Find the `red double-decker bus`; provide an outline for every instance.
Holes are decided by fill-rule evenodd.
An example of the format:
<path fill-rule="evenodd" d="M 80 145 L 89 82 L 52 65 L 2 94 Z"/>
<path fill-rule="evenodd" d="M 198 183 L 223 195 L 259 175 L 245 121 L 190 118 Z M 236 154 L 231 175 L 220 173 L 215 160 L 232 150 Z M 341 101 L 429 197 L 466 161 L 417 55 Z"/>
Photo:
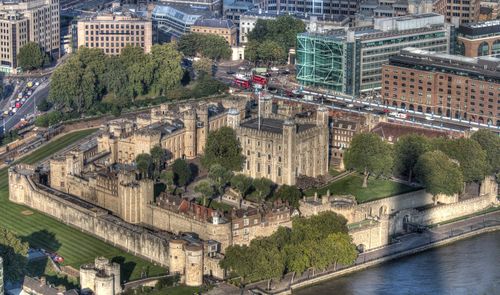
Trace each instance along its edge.
<path fill-rule="evenodd" d="M 236 76 L 233 81 L 233 83 L 237 86 L 242 88 L 247 89 L 251 87 L 251 83 L 249 79 L 242 77 L 240 77 Z"/>
<path fill-rule="evenodd" d="M 266 77 L 259 75 L 253 75 L 252 78 L 252 82 L 258 84 L 263 85 L 263 86 L 267 84 L 268 80 Z"/>

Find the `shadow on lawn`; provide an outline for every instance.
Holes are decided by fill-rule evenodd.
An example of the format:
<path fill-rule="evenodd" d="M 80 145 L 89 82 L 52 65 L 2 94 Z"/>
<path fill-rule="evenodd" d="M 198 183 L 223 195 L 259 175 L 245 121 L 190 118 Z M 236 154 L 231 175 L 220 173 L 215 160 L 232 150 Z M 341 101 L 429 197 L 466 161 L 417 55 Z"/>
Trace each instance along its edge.
<path fill-rule="evenodd" d="M 129 281 L 132 274 L 136 266 L 136 262 L 127 261 L 126 263 L 126 258 L 122 256 L 116 256 L 111 259 L 111 261 L 120 264 L 121 272 L 121 281 L 124 282 Z M 145 271 L 149 272 L 149 268 L 148 270 L 142 270 L 143 274 Z M 145 273 L 146 275 L 149 273 Z M 142 273 L 141 276 L 142 278 Z"/>

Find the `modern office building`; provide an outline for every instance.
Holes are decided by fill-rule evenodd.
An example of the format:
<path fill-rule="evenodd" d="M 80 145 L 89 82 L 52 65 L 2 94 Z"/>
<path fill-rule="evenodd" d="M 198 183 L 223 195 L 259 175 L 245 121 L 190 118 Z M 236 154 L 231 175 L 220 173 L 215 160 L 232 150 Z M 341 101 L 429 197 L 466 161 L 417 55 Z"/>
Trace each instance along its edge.
<path fill-rule="evenodd" d="M 210 18 L 214 17 L 214 13 L 205 7 L 195 7 L 187 5 L 172 4 L 168 5 L 156 5 L 152 12 L 152 18 L 154 30 L 162 33 L 168 36 L 168 39 L 176 39 L 191 31 L 191 26 L 194 25 L 195 21 L 201 17 Z"/>
<path fill-rule="evenodd" d="M 355 26 L 373 25 L 373 19 L 378 18 L 402 16 L 410 14 L 424 14 L 433 12 L 433 0 L 400 0 L 396 1 L 392 0 L 361 0 L 359 6 L 359 8 L 355 16 Z"/>
<path fill-rule="evenodd" d="M 441 14 L 445 16 L 447 22 L 452 22 L 452 18 L 457 18 L 460 24 L 475 22 L 479 21 L 480 10 L 480 6 L 481 0 L 436 0 L 433 4 L 433 8 L 434 12 Z"/>
<path fill-rule="evenodd" d="M 215 18 L 216 17 L 220 17 L 222 16 L 223 6 L 223 0 L 160 0 L 157 2 L 159 6 L 160 5 L 171 6 L 172 4 L 175 5 L 183 5 L 188 6 L 194 8 L 204 8 L 209 10 L 213 12 Z"/>
<path fill-rule="evenodd" d="M 383 66 L 383 86 L 382 95 L 385 104 L 396 106 L 400 108 L 459 119 L 500 126 L 500 59 L 492 57 L 481 57 L 473 58 L 439 53 L 413 48 L 407 48 L 402 50 L 400 55 L 394 56 L 389 59 L 389 64 Z"/>
<path fill-rule="evenodd" d="M 494 56 L 500 56 L 500 20 L 495 20 L 491 21 L 465 24 L 459 26 L 458 30 L 456 52 L 457 54 L 464 55 L 468 57 L 487 56 L 489 55 Z"/>
<path fill-rule="evenodd" d="M 264 11 L 275 12 L 279 12 L 304 13 L 320 15 L 341 15 L 353 17 L 358 10 L 360 0 L 328 0 L 320 1 L 316 0 L 312 1 L 282 0 L 278 1 L 274 0 L 257 0 L 253 3 L 257 5 L 256 6 Z"/>
<path fill-rule="evenodd" d="M 135 46 L 143 48 L 146 53 L 151 51 L 153 35 L 152 22 L 144 14 L 131 11 L 131 10 L 118 8 L 110 10 L 102 11 L 97 14 L 79 19 L 77 25 L 77 40 L 78 47 L 99 48 L 103 50 L 105 54 L 112 55 L 116 55 L 120 54 L 121 50 L 127 46 Z"/>
<path fill-rule="evenodd" d="M 227 0 L 225 0 L 223 4 L 223 18 L 231 20 L 238 27 L 239 27 L 241 15 L 253 9 L 254 5 L 252 1 Z"/>
<path fill-rule="evenodd" d="M 326 34 L 304 33 L 297 36 L 297 60 L 296 64 L 298 81 L 305 86 L 320 87 L 347 94 L 357 96 L 363 93 L 369 93 L 380 89 L 382 77 L 382 65 L 388 62 L 389 57 L 398 54 L 401 49 L 411 46 L 438 52 L 449 53 L 451 25 L 444 23 L 444 16 L 434 13 L 420 15 L 389 18 L 375 19 L 375 25 L 370 27 L 363 27 L 332 31 Z"/>
<path fill-rule="evenodd" d="M 21 1 L 5 1 L 0 3 L 0 71 L 8 73 L 17 71 L 17 55 L 21 47 L 30 42 L 35 42 L 39 44 L 44 51 L 51 55 L 52 58 L 59 58 L 60 54 L 60 35 L 59 0 L 25 0 Z"/>
<path fill-rule="evenodd" d="M 231 46 L 235 46 L 238 44 L 237 31 L 238 31 L 236 26 L 231 20 L 215 19 L 207 19 L 199 18 L 191 27 L 191 32 L 201 34 L 206 34 L 222 36 L 229 44 Z"/>
<path fill-rule="evenodd" d="M 324 33 L 330 30 L 339 29 L 349 25 L 350 18 L 348 16 L 336 15 L 316 15 L 301 13 L 288 13 L 266 12 L 259 9 L 246 12 L 240 16 L 239 37 L 240 43 L 244 43 L 248 42 L 248 35 L 254 28 L 258 19 L 269 20 L 274 20 L 280 16 L 289 15 L 302 20 L 306 26 L 307 33 L 308 32 Z"/>

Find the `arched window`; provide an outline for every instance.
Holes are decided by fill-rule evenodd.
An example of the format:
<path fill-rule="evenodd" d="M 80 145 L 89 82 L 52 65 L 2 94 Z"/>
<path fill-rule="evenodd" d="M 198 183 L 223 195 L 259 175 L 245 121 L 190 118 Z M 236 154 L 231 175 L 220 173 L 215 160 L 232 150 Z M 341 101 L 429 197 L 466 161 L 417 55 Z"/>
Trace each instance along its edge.
<path fill-rule="evenodd" d="M 482 42 L 478 47 L 478 56 L 484 56 L 489 55 L 489 46 L 487 42 Z"/>

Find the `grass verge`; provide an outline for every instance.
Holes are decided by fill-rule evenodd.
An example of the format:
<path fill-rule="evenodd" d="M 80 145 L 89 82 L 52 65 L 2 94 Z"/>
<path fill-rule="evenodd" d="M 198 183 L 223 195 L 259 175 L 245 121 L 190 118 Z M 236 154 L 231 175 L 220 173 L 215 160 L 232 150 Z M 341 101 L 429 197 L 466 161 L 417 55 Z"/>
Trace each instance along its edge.
<path fill-rule="evenodd" d="M 363 178 L 360 174 L 353 174 L 334 182 L 333 182 L 326 186 L 318 189 L 311 189 L 304 192 L 308 196 L 312 196 L 316 191 L 320 197 L 321 196 L 326 194 L 329 189 L 331 194 L 340 195 L 353 195 L 359 203 L 362 203 L 379 199 L 392 196 L 417 190 L 421 188 L 412 187 L 399 183 L 384 179 L 375 179 L 373 178 L 369 179 L 367 188 L 362 188 Z"/>

